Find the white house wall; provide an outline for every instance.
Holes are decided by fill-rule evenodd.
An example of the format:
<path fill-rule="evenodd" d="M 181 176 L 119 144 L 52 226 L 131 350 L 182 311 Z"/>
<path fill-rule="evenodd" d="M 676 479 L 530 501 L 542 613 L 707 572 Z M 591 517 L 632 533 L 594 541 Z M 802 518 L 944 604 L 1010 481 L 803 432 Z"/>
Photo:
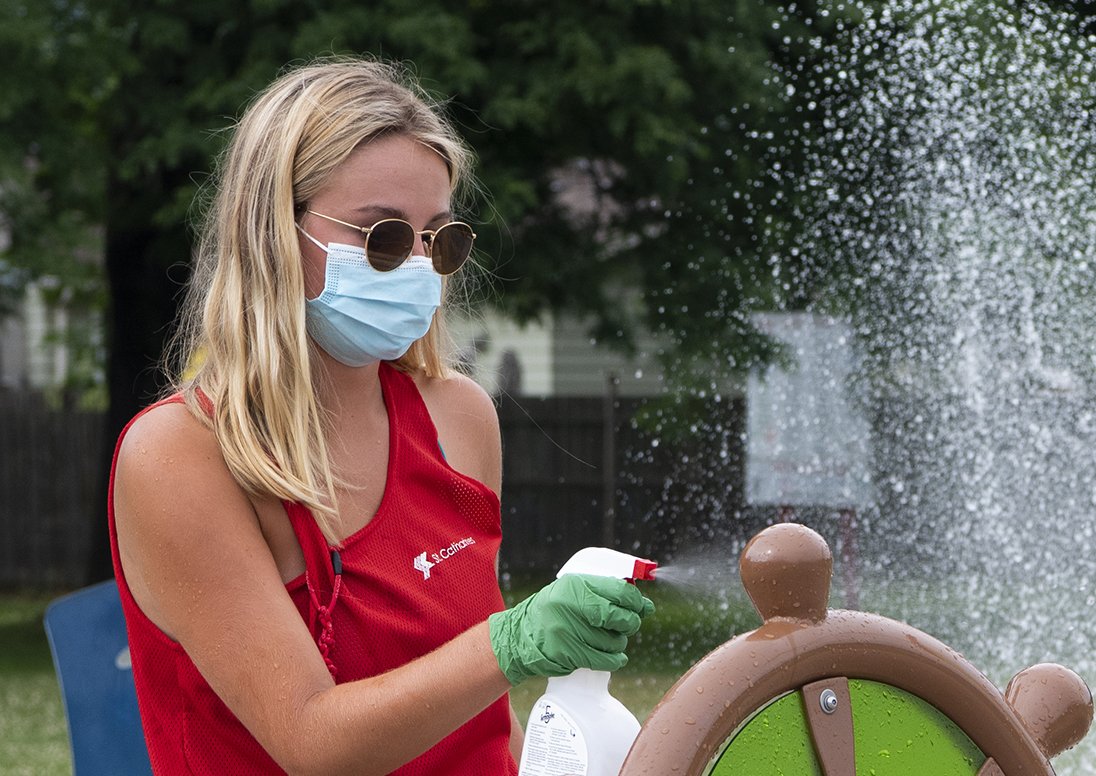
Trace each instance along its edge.
<path fill-rule="evenodd" d="M 9 315 L 0 320 L 0 388 L 9 389 L 15 389 L 24 387 L 28 384 L 27 365 L 27 347 L 25 331 L 25 327 L 21 318 L 15 315 Z"/>
<path fill-rule="evenodd" d="M 65 310 L 48 306 L 37 283 L 29 283 L 26 288 L 22 299 L 16 311 L 0 320 L 0 387 L 12 389 L 25 388 L 43 389 L 59 385 L 65 378 L 68 366 L 68 352 L 64 344 L 54 340 L 68 329 L 68 317 Z"/>
<path fill-rule="evenodd" d="M 662 374 L 650 354 L 656 346 L 650 338 L 640 339 L 640 357 L 630 359 L 591 339 L 586 323 L 574 316 L 545 316 L 544 321 L 520 326 L 494 311 L 486 311 L 475 317 L 450 315 L 449 326 L 458 351 L 472 376 L 490 393 L 498 393 L 504 370 L 504 358 L 508 350 L 520 366 L 520 396 L 601 396 L 607 391 L 610 378 L 616 378 L 616 394 L 623 396 L 649 396 L 662 392 Z"/>
<path fill-rule="evenodd" d="M 552 343 L 556 368 L 554 372 L 553 396 L 600 396 L 607 392 L 610 378 L 615 381 L 615 392 L 621 396 L 651 396 L 663 392 L 663 378 L 661 370 L 652 357 L 656 345 L 652 338 L 641 334 L 637 336 L 638 354 L 632 359 L 590 338 L 588 323 L 572 316 L 560 316 L 555 322 Z"/>
<path fill-rule="evenodd" d="M 532 323 L 521 326 L 494 311 L 487 310 L 474 316 L 451 314 L 448 323 L 459 356 L 473 378 L 491 394 L 499 393 L 503 361 L 508 351 L 515 356 L 520 366 L 520 395 L 547 396 L 552 395 L 553 373 L 552 324 Z"/>
<path fill-rule="evenodd" d="M 26 327 L 27 372 L 29 384 L 37 389 L 56 385 L 63 381 L 67 371 L 68 351 L 62 344 L 50 340 L 67 330 L 67 313 L 61 308 L 55 308 L 47 304 L 40 288 L 35 284 L 29 284 L 24 304 L 24 319 Z"/>

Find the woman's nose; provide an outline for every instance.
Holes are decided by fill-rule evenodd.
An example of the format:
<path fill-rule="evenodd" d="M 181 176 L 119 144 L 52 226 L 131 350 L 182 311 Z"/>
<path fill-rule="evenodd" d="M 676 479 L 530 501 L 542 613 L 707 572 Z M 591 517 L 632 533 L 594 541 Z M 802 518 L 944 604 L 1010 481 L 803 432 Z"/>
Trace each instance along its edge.
<path fill-rule="evenodd" d="M 430 257 L 431 234 L 427 233 L 418 233 L 416 235 L 412 253 L 415 255 Z"/>

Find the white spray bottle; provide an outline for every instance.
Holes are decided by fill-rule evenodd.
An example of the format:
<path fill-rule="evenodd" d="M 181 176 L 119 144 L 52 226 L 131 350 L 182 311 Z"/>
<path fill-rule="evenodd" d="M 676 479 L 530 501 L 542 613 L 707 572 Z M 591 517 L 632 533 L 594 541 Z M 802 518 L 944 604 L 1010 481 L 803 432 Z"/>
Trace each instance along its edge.
<path fill-rule="evenodd" d="M 640 730 L 640 723 L 628 709 L 608 692 L 610 672 L 578 669 L 569 675 L 549 678 L 546 691 L 533 706 L 526 729 L 518 776 L 617 776 L 631 746 Z M 566 574 L 579 573 L 624 579 L 629 581 L 653 579 L 657 563 L 606 548 L 590 547 L 578 551 L 557 573 L 557 578 Z"/>

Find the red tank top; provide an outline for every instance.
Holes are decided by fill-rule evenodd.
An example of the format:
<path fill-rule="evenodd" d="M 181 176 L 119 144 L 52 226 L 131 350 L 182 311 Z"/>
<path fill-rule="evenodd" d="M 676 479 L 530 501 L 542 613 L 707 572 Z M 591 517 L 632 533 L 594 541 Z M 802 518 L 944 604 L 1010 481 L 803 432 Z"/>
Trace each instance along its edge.
<path fill-rule="evenodd" d="M 380 674 L 426 654 L 503 607 L 494 567 L 501 539 L 499 501 L 484 484 L 456 472 L 445 462 L 433 423 L 412 379 L 382 362 L 379 373 L 391 428 L 386 490 L 374 519 L 335 549 L 328 546 L 307 508 L 286 502 L 285 510 L 304 553 L 307 571 L 285 587 L 311 631 L 337 683 Z M 188 655 L 145 616 L 129 592 L 120 564 L 114 520 L 112 471 L 108 509 L 113 559 L 125 614 L 140 713 L 155 774 L 279 774 L 283 772 L 204 681 Z M 506 695 L 425 753 L 392 773 L 404 776 L 518 773 L 509 749 L 510 713 Z"/>

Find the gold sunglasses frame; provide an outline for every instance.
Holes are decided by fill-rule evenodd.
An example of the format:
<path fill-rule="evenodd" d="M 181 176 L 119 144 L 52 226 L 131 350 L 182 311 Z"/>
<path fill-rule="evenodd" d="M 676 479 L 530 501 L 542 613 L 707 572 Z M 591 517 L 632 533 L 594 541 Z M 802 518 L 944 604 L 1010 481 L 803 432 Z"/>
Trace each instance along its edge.
<path fill-rule="evenodd" d="M 369 256 L 368 241 L 370 234 L 381 224 L 392 222 L 406 224 L 412 231 L 413 236 L 421 237 L 426 255 L 434 264 L 434 268 L 439 274 L 446 275 L 455 273 L 467 260 L 471 253 L 472 244 L 470 243 L 468 253 L 455 268 L 443 273 L 433 261 L 432 248 L 436 235 L 448 227 L 453 226 L 467 227 L 473 244 L 477 236 L 471 226 L 465 222 L 459 221 L 451 221 L 444 224 L 435 230 L 415 230 L 414 226 L 405 219 L 397 218 L 385 218 L 378 221 L 369 227 L 360 226 L 308 209 L 304 212 L 353 229 L 360 232 L 365 238 L 364 246 L 366 253 L 367 261 Z M 412 246 L 400 262 L 389 270 L 383 270 L 370 263 L 377 271 L 391 271 L 397 268 L 410 257 L 413 246 L 412 240 Z"/>

